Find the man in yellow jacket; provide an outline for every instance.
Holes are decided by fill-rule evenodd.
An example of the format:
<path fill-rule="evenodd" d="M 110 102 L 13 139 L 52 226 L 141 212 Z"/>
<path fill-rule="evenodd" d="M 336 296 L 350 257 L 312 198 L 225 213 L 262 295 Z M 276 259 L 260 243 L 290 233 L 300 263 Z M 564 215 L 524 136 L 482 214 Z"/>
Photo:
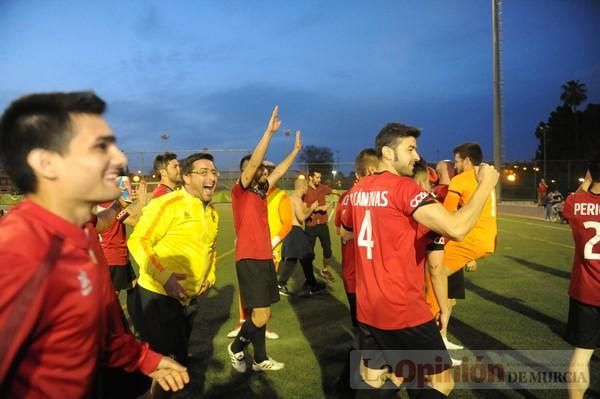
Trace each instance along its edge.
<path fill-rule="evenodd" d="M 135 292 L 127 302 L 134 326 L 145 340 L 156 350 L 172 357 L 186 364 L 188 344 L 194 317 L 197 312 L 196 298 L 215 284 L 216 244 L 218 229 L 218 215 L 211 203 L 219 174 L 215 167 L 212 155 L 204 153 L 196 153 L 183 160 L 181 168 L 184 189 L 166 194 L 152 201 L 144 208 L 143 213 L 128 241 L 129 250 L 139 267 L 139 277 Z"/>

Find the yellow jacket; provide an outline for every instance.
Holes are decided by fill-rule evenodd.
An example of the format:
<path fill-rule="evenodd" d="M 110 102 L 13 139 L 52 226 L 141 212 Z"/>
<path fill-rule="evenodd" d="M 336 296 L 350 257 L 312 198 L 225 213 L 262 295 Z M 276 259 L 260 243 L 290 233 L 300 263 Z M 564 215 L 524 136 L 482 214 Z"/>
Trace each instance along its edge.
<path fill-rule="evenodd" d="M 274 261 L 278 264 L 281 260 L 282 244 L 285 237 L 288 235 L 292 228 L 292 208 L 290 199 L 285 192 L 275 187 L 270 190 L 267 195 L 268 211 L 268 223 L 270 231 L 270 238 L 279 237 L 279 242 L 273 249 Z"/>
<path fill-rule="evenodd" d="M 128 241 L 128 247 L 132 256 L 140 268 L 138 284 L 148 290 L 165 295 L 164 285 L 173 272 L 185 274 L 186 279 L 179 281 L 190 299 L 199 293 L 201 285 L 206 281 L 210 287 L 214 285 L 216 278 L 216 239 L 218 231 L 218 214 L 212 205 L 205 206 L 199 199 L 192 196 L 184 188 L 152 200 L 145 208 Z"/>

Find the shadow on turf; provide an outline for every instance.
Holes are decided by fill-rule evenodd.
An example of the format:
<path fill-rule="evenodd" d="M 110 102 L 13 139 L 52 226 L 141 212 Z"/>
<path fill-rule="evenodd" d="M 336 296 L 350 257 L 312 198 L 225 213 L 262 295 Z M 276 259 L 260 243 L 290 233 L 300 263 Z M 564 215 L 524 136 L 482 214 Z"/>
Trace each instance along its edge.
<path fill-rule="evenodd" d="M 299 320 L 301 330 L 315 355 L 320 366 L 323 397 L 332 398 L 341 398 L 345 396 L 336 393 L 335 385 L 339 378 L 345 363 L 348 359 L 348 352 L 352 341 L 350 315 L 347 305 L 338 300 L 328 290 L 310 297 L 297 295 L 289 296 L 289 301 Z"/>
<path fill-rule="evenodd" d="M 489 335 L 481 331 L 476 329 L 457 318 L 453 318 L 451 322 L 451 329 L 452 335 L 459 339 L 460 341 L 465 343 L 472 350 L 484 351 L 488 350 L 492 351 L 503 350 L 515 350 L 515 348 L 509 346 Z M 485 399 L 508 398 L 515 396 L 509 395 L 508 391 L 500 390 L 470 390 L 473 397 Z M 547 397 L 541 391 L 531 391 L 524 389 L 515 390 L 524 398 L 530 399 Z M 520 357 L 517 355 L 515 359 L 532 364 L 531 360 L 525 357 Z M 540 370 L 546 369 L 543 365 L 539 365 Z"/>
<path fill-rule="evenodd" d="M 252 374 L 243 375 L 236 373 L 232 374 L 232 380 L 226 384 L 220 385 L 211 385 L 209 390 L 205 393 L 205 376 L 208 368 L 223 370 L 223 372 L 230 372 L 230 364 L 225 364 L 214 356 L 214 349 L 213 341 L 222 325 L 228 322 L 230 318 L 230 310 L 233 302 L 235 289 L 233 285 L 227 285 L 220 288 L 214 288 L 206 295 L 199 298 L 198 310 L 191 336 L 189 350 L 192 356 L 188 365 L 190 373 L 190 383 L 179 397 L 182 399 L 186 398 L 221 398 L 225 397 L 248 398 L 258 397 L 277 398 L 275 391 L 270 387 L 269 383 L 259 376 L 256 380 L 262 381 L 261 388 L 258 394 L 252 392 L 248 387 L 247 381 Z"/>
<path fill-rule="evenodd" d="M 234 301 L 235 286 L 227 285 L 221 288 L 213 288 L 211 294 L 200 298 L 198 314 L 195 320 L 190 344 L 191 358 L 188 367 L 190 371 L 190 383 L 184 392 L 178 398 L 182 399 L 211 398 L 224 398 L 249 399 L 258 398 L 275 399 L 279 398 L 278 394 L 266 377 L 259 373 L 249 373 L 241 374 L 232 370 L 230 366 L 215 358 L 213 341 L 222 325 L 230 321 L 230 310 Z M 221 370 L 225 373 L 231 373 L 231 380 L 224 384 L 212 384 L 205 393 L 206 373 L 209 367 L 213 369 Z"/>
<path fill-rule="evenodd" d="M 529 318 L 540 322 L 548 326 L 553 333 L 562 338 L 566 331 L 566 323 L 551 317 L 545 314 L 523 304 L 521 300 L 516 298 L 510 298 L 499 294 L 474 284 L 469 280 L 465 280 L 465 288 L 477 295 L 493 303 L 504 307 L 510 310 L 521 314 Z"/>
<path fill-rule="evenodd" d="M 570 279 L 570 272 L 559 270 L 540 264 L 531 262 L 527 260 L 519 258 L 513 256 L 509 256 L 505 255 L 505 257 L 514 261 L 534 271 L 539 272 L 545 273 L 553 276 L 566 279 Z"/>

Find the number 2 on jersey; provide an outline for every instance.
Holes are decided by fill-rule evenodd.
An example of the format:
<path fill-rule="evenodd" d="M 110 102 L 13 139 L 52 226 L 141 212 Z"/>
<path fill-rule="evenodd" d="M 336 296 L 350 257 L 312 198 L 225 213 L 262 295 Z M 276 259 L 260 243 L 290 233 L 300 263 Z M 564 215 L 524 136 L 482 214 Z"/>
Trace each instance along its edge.
<path fill-rule="evenodd" d="M 584 258 L 590 260 L 600 260 L 600 253 L 594 253 L 593 250 L 594 245 L 600 242 L 600 223 L 592 221 L 587 221 L 583 223 L 583 224 L 586 229 L 592 228 L 595 229 L 596 234 L 585 244 L 584 251 Z"/>
<path fill-rule="evenodd" d="M 372 260 L 373 256 L 372 251 L 374 246 L 374 242 L 372 239 L 372 226 L 371 219 L 370 210 L 366 210 L 365 215 L 362 222 L 357 240 L 357 245 L 360 247 L 366 247 L 367 251 L 367 259 Z"/>

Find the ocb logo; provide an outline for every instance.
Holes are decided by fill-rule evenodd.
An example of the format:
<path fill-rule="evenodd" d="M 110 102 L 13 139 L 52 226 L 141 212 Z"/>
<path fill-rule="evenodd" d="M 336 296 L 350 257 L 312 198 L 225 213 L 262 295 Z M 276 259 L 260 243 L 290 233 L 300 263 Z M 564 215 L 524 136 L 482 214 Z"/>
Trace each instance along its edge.
<path fill-rule="evenodd" d="M 413 208 L 415 208 L 425 199 L 430 196 L 430 194 L 426 192 L 421 192 L 415 196 L 410 202 L 410 206 Z"/>

